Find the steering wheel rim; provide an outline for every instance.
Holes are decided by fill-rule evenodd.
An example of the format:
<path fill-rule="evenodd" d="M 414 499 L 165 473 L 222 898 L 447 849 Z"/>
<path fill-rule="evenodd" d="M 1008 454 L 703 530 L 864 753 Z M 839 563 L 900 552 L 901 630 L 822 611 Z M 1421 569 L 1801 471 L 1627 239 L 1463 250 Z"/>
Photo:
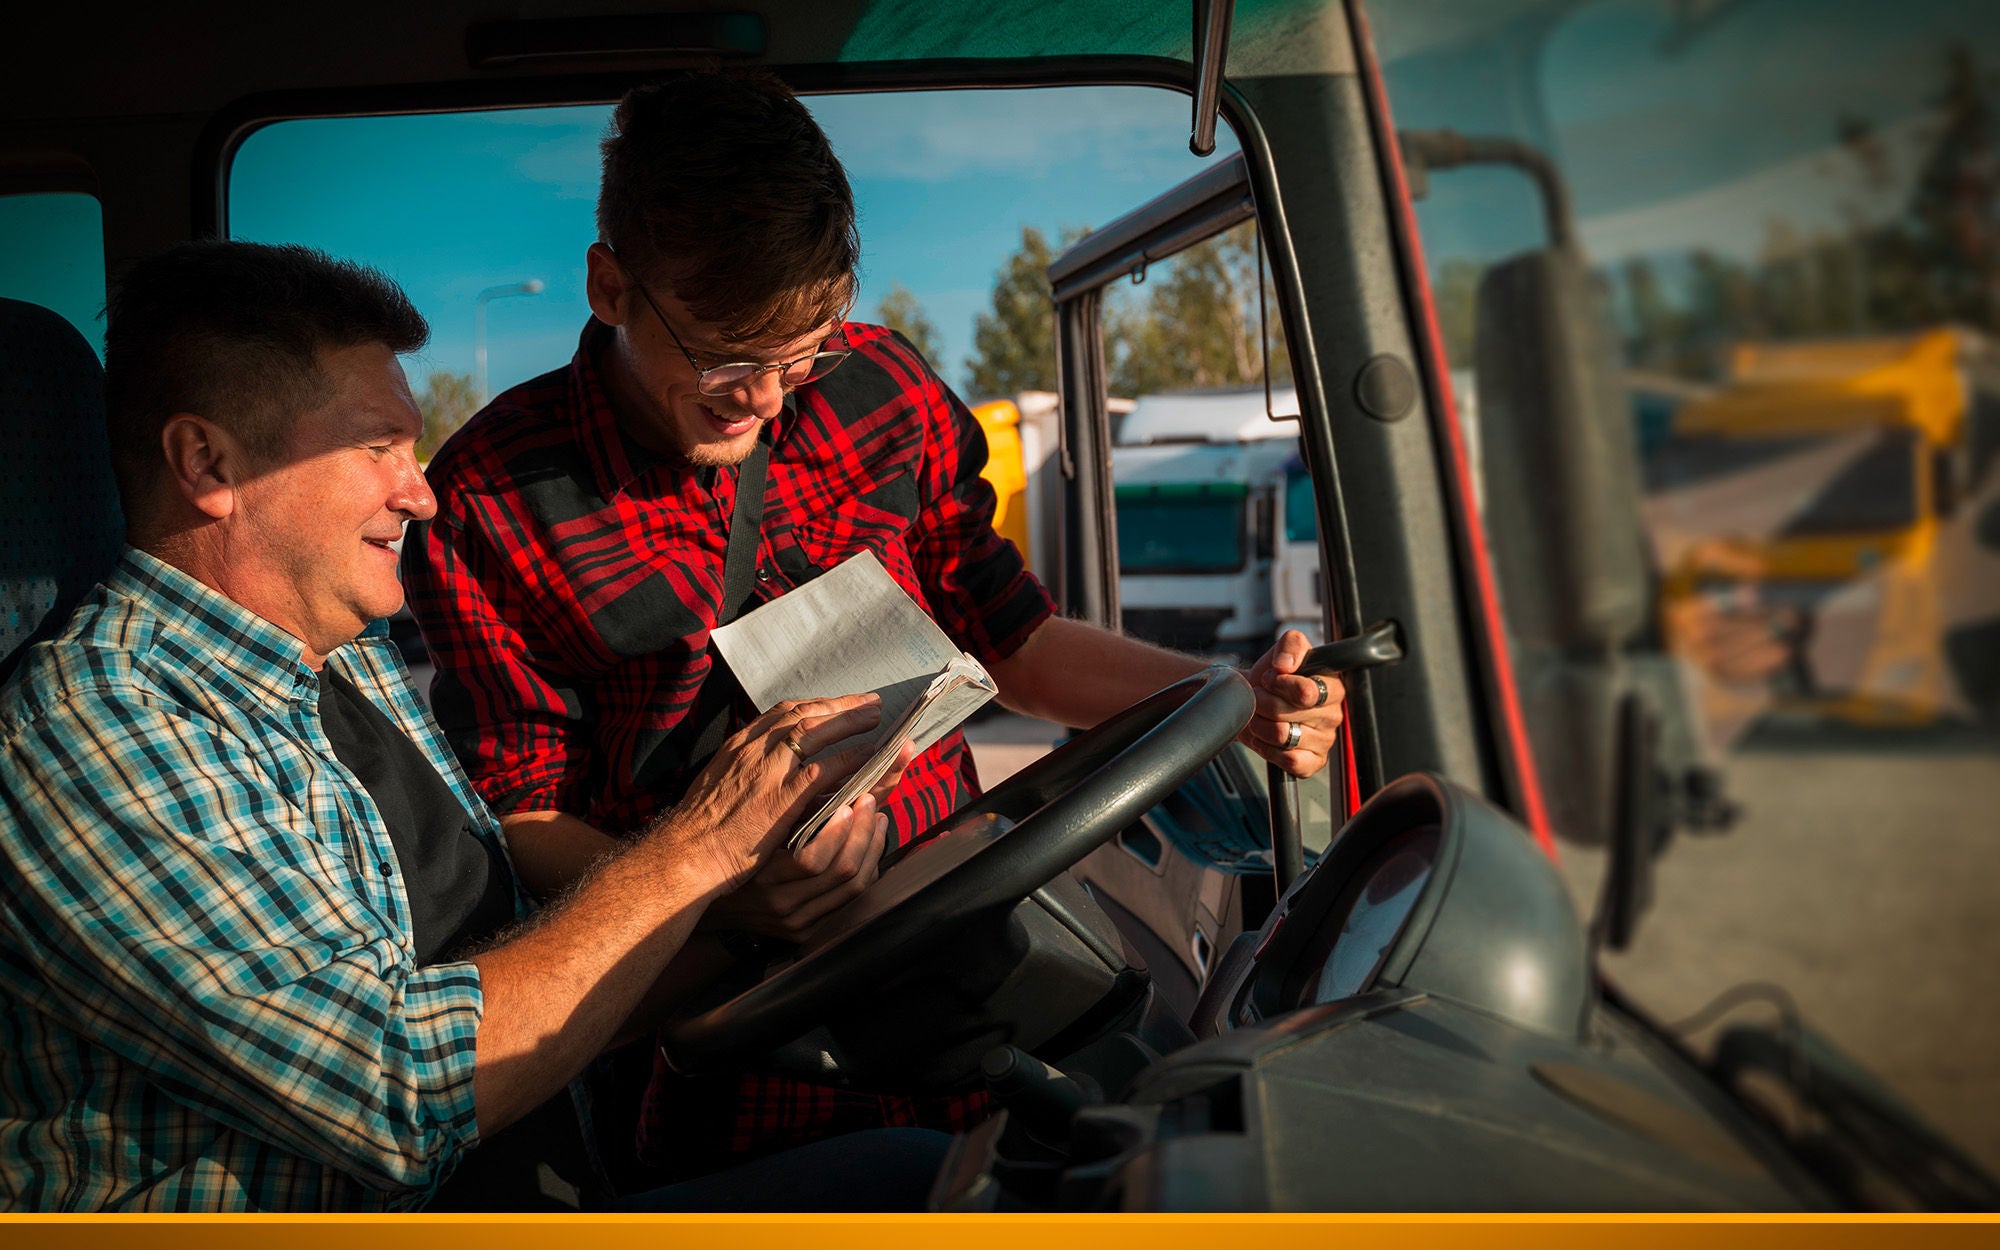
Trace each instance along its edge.
<path fill-rule="evenodd" d="M 932 945 L 1001 908 L 1011 908 L 1137 819 L 1234 740 L 1254 711 L 1254 696 L 1241 673 L 1217 666 L 1168 686 L 1058 748 L 910 842 L 909 848 L 925 848 L 967 830 L 985 828 L 985 839 L 959 857 L 930 861 L 945 865 L 932 878 L 901 876 L 925 861 L 923 855 L 900 857 L 863 893 L 811 934 L 799 958 L 727 1001 L 671 1021 L 662 1029 L 661 1048 L 676 1071 L 693 1072 L 740 1064 L 744 1057 L 787 1043 L 823 1021 L 835 1005 L 850 1001 L 908 965 L 907 953 L 922 943 Z M 1009 831 L 994 833 L 992 818 L 1034 804 Z"/>

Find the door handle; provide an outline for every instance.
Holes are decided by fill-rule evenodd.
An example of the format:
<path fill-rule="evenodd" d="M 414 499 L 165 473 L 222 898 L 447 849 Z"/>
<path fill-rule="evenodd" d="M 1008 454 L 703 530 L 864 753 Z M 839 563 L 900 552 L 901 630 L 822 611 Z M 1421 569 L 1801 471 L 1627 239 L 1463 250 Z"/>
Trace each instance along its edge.
<path fill-rule="evenodd" d="M 1296 671 L 1301 677 L 1325 676 L 1396 663 L 1405 657 L 1400 628 L 1394 621 L 1383 620 L 1370 626 L 1359 634 L 1312 648 Z"/>
<path fill-rule="evenodd" d="M 1400 629 L 1394 621 L 1379 621 L 1356 635 L 1312 648 L 1296 671 L 1300 677 L 1321 677 L 1394 664 L 1405 656 Z M 1275 885 L 1280 899 L 1303 872 L 1303 850 L 1297 780 L 1274 764 L 1267 764 L 1267 783 Z"/>

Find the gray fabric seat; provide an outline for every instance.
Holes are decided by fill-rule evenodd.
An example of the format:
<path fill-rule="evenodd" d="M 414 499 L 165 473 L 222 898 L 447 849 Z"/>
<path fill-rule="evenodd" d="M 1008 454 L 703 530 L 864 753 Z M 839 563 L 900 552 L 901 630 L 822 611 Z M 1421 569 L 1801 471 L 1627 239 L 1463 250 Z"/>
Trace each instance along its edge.
<path fill-rule="evenodd" d="M 0 298 L 0 443 L 0 609 L 0 681 L 11 675 L 27 645 L 58 630 L 78 601 L 114 565 L 122 544 L 123 522 L 110 466 L 104 416 L 102 368 L 87 341 L 64 318 L 38 305 Z"/>

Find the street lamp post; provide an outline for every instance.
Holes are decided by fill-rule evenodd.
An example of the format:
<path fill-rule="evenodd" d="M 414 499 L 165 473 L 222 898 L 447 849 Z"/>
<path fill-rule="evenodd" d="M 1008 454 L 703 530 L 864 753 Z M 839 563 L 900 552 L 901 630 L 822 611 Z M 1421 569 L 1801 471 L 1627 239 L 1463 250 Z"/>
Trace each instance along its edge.
<path fill-rule="evenodd" d="M 476 333 L 476 385 L 479 402 L 482 407 L 489 400 L 486 331 L 486 311 L 488 302 L 494 299 L 515 296 L 531 296 L 541 293 L 546 287 L 540 278 L 531 278 L 517 283 L 497 285 L 484 289 L 476 296 L 475 305 Z"/>

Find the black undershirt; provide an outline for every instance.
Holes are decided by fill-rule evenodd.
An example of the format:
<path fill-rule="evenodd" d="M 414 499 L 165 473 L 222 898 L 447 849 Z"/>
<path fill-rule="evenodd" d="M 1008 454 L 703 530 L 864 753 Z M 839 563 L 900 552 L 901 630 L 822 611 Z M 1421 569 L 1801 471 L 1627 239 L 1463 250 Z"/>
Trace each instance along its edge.
<path fill-rule="evenodd" d="M 324 729 L 337 757 L 359 778 L 380 811 L 402 869 L 418 966 L 444 962 L 496 934 L 514 920 L 510 870 L 496 850 L 476 835 L 464 806 L 411 739 L 344 677 L 328 668 L 323 673 L 320 708 Z"/>
<path fill-rule="evenodd" d="M 457 958 L 502 931 L 514 918 L 511 870 L 500 853 L 476 835 L 466 809 L 414 742 L 348 680 L 328 668 L 322 671 L 320 710 L 324 730 L 337 758 L 358 777 L 380 811 L 404 878 L 417 964 L 423 967 Z M 575 1107 L 565 1090 L 468 1153 L 426 1209 L 456 1211 L 575 1209 L 584 1187 L 594 1187 Z"/>

